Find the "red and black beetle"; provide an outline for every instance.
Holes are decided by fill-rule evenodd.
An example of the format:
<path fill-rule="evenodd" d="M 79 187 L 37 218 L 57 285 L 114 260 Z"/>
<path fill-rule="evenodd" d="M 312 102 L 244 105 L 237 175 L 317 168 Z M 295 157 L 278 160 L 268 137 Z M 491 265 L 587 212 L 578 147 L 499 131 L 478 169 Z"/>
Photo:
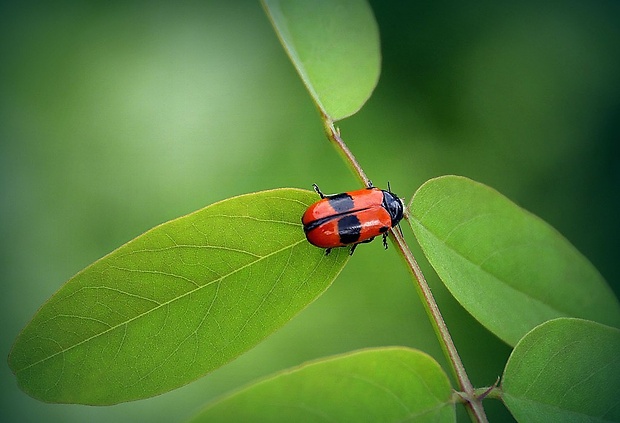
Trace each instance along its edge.
<path fill-rule="evenodd" d="M 326 249 L 326 255 L 335 247 L 351 246 L 350 254 L 352 254 L 358 244 L 372 241 L 377 236 L 382 235 L 385 248 L 387 248 L 387 233 L 389 229 L 396 226 L 403 217 L 404 207 L 402 200 L 388 189 L 388 191 L 373 187 L 370 183 L 368 188 L 331 195 L 324 195 L 316 184 L 312 184 L 315 190 L 322 199 L 308 207 L 302 217 L 303 228 L 308 241 L 315 246 Z"/>

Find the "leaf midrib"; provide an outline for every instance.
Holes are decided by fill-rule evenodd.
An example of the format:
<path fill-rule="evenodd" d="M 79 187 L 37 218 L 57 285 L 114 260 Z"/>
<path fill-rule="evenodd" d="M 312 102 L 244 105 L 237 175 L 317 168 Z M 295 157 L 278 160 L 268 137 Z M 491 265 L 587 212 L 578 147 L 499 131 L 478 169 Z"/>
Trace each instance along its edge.
<path fill-rule="evenodd" d="M 89 337 L 67 348 L 62 349 L 48 356 L 38 360 L 28 365 L 14 371 L 14 375 L 36 366 L 57 356 L 80 346 L 121 327 L 139 319 L 157 310 L 189 295 L 193 294 L 206 287 L 222 281 L 227 278 L 244 269 L 272 256 L 293 248 L 306 240 L 301 238 L 300 240 L 292 244 L 286 246 L 260 257 L 259 258 L 244 265 L 203 285 L 199 286 L 160 304 L 125 321 L 116 324 L 103 331 Z"/>
<path fill-rule="evenodd" d="M 452 246 L 445 240 L 436 235 L 433 231 L 419 220 L 412 216 L 412 220 L 416 223 L 435 239 L 445 246 L 449 250 L 451 251 L 471 265 L 477 268 L 482 272 L 490 276 L 504 286 L 518 293 L 523 295 L 529 299 L 563 316 L 574 316 L 572 312 L 567 312 L 560 310 L 553 306 L 552 306 L 533 296 L 529 293 L 518 289 L 508 283 L 497 275 L 475 263 L 465 256 L 458 250 Z"/>

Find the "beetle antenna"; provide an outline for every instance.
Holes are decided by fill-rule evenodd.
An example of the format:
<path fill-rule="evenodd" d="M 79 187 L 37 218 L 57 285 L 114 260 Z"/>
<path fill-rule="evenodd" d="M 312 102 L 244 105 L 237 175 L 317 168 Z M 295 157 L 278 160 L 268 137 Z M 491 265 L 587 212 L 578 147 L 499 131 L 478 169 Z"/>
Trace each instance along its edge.
<path fill-rule="evenodd" d="M 325 198 L 325 195 L 322 193 L 317 184 L 313 184 L 313 187 L 315 191 L 320 197 L 321 199 Z"/>

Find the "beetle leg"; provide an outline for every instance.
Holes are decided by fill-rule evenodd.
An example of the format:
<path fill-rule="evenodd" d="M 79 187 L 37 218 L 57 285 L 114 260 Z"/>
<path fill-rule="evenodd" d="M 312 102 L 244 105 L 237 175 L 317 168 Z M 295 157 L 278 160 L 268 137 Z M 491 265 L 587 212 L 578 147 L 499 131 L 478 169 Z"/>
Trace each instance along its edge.
<path fill-rule="evenodd" d="M 383 235 L 383 244 L 385 249 L 388 249 L 387 236 L 388 238 L 388 232 L 385 232 Z"/>
<path fill-rule="evenodd" d="M 374 186 L 371 180 L 368 180 L 367 183 L 367 188 L 369 189 L 374 188 Z"/>
<path fill-rule="evenodd" d="M 356 248 L 358 244 L 356 243 L 357 244 L 353 244 L 351 247 L 349 254 L 351 256 L 353 255 L 354 251 Z"/>
<path fill-rule="evenodd" d="M 313 184 L 313 187 L 315 191 L 320 197 L 321 199 L 325 198 L 325 195 L 322 193 L 317 184 Z"/>
<path fill-rule="evenodd" d="M 333 248 L 326 248 L 325 251 L 325 256 L 328 256 L 330 253 L 332 249 Z"/>

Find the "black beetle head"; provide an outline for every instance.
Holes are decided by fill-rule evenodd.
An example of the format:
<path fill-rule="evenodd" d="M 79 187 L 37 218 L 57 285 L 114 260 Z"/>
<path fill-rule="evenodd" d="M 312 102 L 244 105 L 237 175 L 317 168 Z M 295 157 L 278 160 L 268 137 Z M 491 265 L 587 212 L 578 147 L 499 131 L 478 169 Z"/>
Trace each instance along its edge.
<path fill-rule="evenodd" d="M 383 191 L 383 207 L 387 210 L 391 217 L 391 226 L 393 227 L 397 225 L 403 217 L 404 211 L 404 205 L 401 199 L 395 194 L 389 191 Z"/>

